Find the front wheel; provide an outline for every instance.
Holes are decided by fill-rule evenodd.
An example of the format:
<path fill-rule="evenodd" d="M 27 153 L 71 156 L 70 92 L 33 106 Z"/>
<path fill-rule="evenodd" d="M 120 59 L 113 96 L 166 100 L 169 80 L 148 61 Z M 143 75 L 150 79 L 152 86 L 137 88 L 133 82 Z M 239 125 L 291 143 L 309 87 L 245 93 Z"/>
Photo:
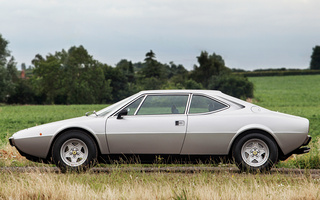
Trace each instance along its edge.
<path fill-rule="evenodd" d="M 232 155 L 235 162 L 241 171 L 267 171 L 271 169 L 273 165 L 277 162 L 278 158 L 278 149 L 276 144 L 273 139 L 263 134 L 257 133 L 252 133 L 244 136 L 237 140 L 232 150 Z"/>
<path fill-rule="evenodd" d="M 82 131 L 76 130 L 72 130 L 66 132 L 57 138 L 53 146 L 52 151 L 52 157 L 55 164 L 60 168 L 62 172 L 71 171 L 84 171 L 91 167 L 96 163 L 97 157 L 97 148 L 95 143 L 91 137 L 86 133 Z"/>

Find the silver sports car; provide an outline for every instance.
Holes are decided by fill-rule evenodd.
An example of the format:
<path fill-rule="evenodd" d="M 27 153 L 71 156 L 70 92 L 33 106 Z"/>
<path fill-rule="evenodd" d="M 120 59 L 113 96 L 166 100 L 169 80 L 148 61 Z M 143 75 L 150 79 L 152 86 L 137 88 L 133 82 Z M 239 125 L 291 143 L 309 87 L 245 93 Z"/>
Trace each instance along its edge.
<path fill-rule="evenodd" d="M 300 154 L 309 152 L 309 147 L 304 147 L 310 142 L 311 138 L 308 134 L 309 130 L 309 123 L 308 119 L 272 111 L 263 108 L 230 96 L 219 91 L 205 90 L 157 90 L 153 91 L 143 91 L 138 93 L 97 112 L 93 111 L 91 115 L 51 123 L 22 130 L 14 134 L 9 140 L 11 145 L 16 147 L 20 153 L 29 160 L 47 162 L 53 161 L 62 171 L 72 170 L 79 171 L 85 170 L 93 166 L 99 161 L 109 161 L 119 158 L 133 157 L 141 162 L 151 162 L 160 156 L 167 161 L 191 162 L 210 159 L 216 156 L 222 156 L 232 159 L 241 170 L 255 171 L 260 170 L 269 170 L 277 161 L 286 159 L 293 154 Z"/>

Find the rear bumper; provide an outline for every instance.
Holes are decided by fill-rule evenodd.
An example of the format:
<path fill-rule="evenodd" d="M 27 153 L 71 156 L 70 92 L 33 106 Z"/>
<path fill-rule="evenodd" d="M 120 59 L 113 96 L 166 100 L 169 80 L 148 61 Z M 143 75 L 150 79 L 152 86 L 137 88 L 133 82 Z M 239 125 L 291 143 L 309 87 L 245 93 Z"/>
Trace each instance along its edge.
<path fill-rule="evenodd" d="M 308 145 L 312 138 L 309 134 L 306 139 L 302 145 L 303 146 L 304 146 Z"/>
<path fill-rule="evenodd" d="M 302 145 L 300 145 L 302 146 L 292 152 L 292 154 L 304 154 L 309 152 L 310 150 L 310 148 L 308 147 L 301 147 L 304 146 L 308 145 L 312 138 L 309 134 L 306 139 Z"/>
<path fill-rule="evenodd" d="M 292 154 L 304 154 L 309 152 L 310 150 L 310 148 L 308 147 L 301 147 L 297 149 L 292 152 Z"/>

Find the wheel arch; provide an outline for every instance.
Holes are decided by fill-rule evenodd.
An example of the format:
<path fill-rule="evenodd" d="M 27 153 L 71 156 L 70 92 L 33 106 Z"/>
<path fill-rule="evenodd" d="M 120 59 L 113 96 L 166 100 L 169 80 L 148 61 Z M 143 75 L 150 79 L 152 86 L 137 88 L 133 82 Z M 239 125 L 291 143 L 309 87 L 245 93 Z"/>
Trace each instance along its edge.
<path fill-rule="evenodd" d="M 75 127 L 71 127 L 64 129 L 59 132 L 56 134 L 51 142 L 47 157 L 46 159 L 48 160 L 52 160 L 52 149 L 54 144 L 57 139 L 58 138 L 62 135 L 69 131 L 74 130 L 82 131 L 88 135 L 94 142 L 97 147 L 98 154 L 98 158 L 100 154 L 101 156 L 101 152 L 99 144 L 96 137 L 89 131 L 83 128 Z"/>
<path fill-rule="evenodd" d="M 279 155 L 283 155 L 282 149 L 281 149 L 275 136 L 270 132 L 266 130 L 257 128 L 251 128 L 253 129 L 248 129 L 238 133 L 238 134 L 234 135 L 236 136 L 231 140 L 228 150 L 228 155 L 231 156 L 232 152 L 232 150 L 234 146 L 237 142 L 238 141 L 244 136 L 251 133 L 257 133 L 262 134 L 268 137 L 275 142 L 276 145 L 278 149 Z"/>

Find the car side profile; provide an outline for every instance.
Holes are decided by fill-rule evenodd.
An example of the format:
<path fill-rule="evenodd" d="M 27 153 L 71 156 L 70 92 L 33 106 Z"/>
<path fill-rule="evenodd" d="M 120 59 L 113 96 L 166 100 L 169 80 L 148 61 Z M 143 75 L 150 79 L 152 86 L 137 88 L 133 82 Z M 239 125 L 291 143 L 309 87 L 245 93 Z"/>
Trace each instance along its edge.
<path fill-rule="evenodd" d="M 271 169 L 274 164 L 280 160 L 284 160 L 293 154 L 300 154 L 309 152 L 310 148 L 306 147 L 312 138 L 308 135 L 309 129 L 309 123 L 308 119 L 272 111 L 242 100 L 227 95 L 219 91 L 207 90 L 154 90 L 140 92 L 90 115 L 46 124 L 19 131 L 9 138 L 10 144 L 16 147 L 21 154 L 30 160 L 48 162 L 53 161 L 63 172 L 70 170 L 83 171 L 93 166 L 100 160 L 111 160 L 121 157 L 133 156 L 141 161 L 153 161 L 158 156 L 163 156 L 168 160 L 186 162 L 197 160 L 209 159 L 215 156 L 224 156 L 233 160 L 240 170 L 254 171 Z"/>

